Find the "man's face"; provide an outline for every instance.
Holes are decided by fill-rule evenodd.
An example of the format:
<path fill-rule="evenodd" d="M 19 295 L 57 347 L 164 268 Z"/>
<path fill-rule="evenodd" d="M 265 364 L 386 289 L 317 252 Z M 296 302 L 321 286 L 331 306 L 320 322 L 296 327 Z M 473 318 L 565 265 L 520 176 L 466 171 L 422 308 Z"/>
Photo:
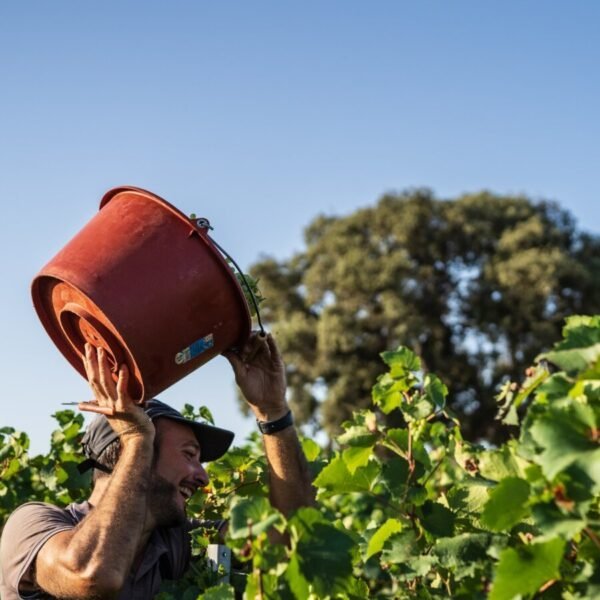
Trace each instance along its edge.
<path fill-rule="evenodd" d="M 151 485 L 149 492 L 149 507 L 159 526 L 172 526 L 184 523 L 186 519 L 185 507 L 186 502 L 198 488 L 206 486 L 208 482 L 208 476 L 200 461 L 200 446 L 191 428 L 183 424 L 164 418 L 160 418 L 155 421 L 158 443 L 158 458 L 153 466 Z"/>

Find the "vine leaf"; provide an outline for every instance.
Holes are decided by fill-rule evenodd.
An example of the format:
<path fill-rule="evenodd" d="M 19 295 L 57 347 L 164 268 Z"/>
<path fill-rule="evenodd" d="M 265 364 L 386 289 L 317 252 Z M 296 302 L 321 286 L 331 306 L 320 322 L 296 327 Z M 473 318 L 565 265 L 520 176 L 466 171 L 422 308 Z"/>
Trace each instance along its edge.
<path fill-rule="evenodd" d="M 343 459 L 349 471 L 353 476 L 358 468 L 366 466 L 372 454 L 372 447 L 351 447 L 344 450 L 342 454 Z"/>
<path fill-rule="evenodd" d="M 200 596 L 199 595 L 198 600 L 235 600 L 235 596 L 233 587 L 227 584 L 222 584 L 212 588 Z"/>
<path fill-rule="evenodd" d="M 302 579 L 311 584 L 318 598 L 323 598 L 333 593 L 345 591 L 348 587 L 352 572 L 352 552 L 356 543 L 352 537 L 336 527 L 317 510 L 312 508 L 304 508 L 298 510 L 290 522 L 290 528 L 294 531 L 296 540 L 286 575 L 290 587 L 299 600 L 304 600 L 307 587 Z"/>
<path fill-rule="evenodd" d="M 368 544 L 365 560 L 367 560 L 372 556 L 382 551 L 383 547 L 390 536 L 401 531 L 403 527 L 402 523 L 398 519 L 390 518 L 375 531 Z"/>
<path fill-rule="evenodd" d="M 559 578 L 559 567 L 564 551 L 565 542 L 560 539 L 554 539 L 547 542 L 505 549 L 501 554 L 489 600 L 510 600 L 517 596 L 524 596 L 534 593 L 544 584 L 553 579 Z"/>
<path fill-rule="evenodd" d="M 338 455 L 322 470 L 314 481 L 314 485 L 334 494 L 341 493 L 369 491 L 380 471 L 380 467 L 375 461 L 369 462 L 366 466 L 358 468 L 352 474 L 349 470 L 342 456 Z"/>
<path fill-rule="evenodd" d="M 527 506 L 527 502 L 529 497 L 530 487 L 528 483 L 522 479 L 515 477 L 507 477 L 500 482 L 495 488 L 491 489 L 488 500 L 484 507 L 481 519 L 483 524 L 493 531 L 499 532 L 509 530 L 523 519 L 528 514 L 529 510 Z"/>
<path fill-rule="evenodd" d="M 271 506 L 267 498 L 261 497 L 237 499 L 233 504 L 231 510 L 230 535 L 232 539 L 237 539 L 246 538 L 250 536 L 256 536 L 264 532 L 282 520 L 280 513 L 274 510 Z"/>

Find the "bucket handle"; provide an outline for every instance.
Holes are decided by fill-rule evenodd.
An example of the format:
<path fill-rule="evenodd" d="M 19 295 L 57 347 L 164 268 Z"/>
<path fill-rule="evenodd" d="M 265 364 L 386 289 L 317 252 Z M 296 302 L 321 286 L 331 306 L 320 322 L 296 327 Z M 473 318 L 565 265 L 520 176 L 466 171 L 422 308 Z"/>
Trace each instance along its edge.
<path fill-rule="evenodd" d="M 241 278 L 251 298 L 253 306 L 255 310 L 260 330 L 260 334 L 263 338 L 266 334 L 261 320 L 260 313 L 257 301 L 251 287 L 248 282 L 242 270 L 230 254 L 208 234 L 208 230 L 214 230 L 207 218 L 200 218 L 196 220 L 196 225 L 201 228 L 206 229 L 206 235 L 220 252 L 233 264 Z"/>

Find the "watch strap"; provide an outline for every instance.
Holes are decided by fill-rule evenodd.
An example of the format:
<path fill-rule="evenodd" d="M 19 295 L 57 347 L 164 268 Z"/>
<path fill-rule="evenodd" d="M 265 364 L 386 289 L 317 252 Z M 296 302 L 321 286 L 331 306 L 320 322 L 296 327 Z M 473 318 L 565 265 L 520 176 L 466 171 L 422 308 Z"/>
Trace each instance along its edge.
<path fill-rule="evenodd" d="M 293 416 L 290 409 L 285 415 L 278 419 L 270 421 L 261 421 L 257 420 L 257 424 L 262 434 L 270 435 L 278 432 L 292 425 L 293 423 Z"/>

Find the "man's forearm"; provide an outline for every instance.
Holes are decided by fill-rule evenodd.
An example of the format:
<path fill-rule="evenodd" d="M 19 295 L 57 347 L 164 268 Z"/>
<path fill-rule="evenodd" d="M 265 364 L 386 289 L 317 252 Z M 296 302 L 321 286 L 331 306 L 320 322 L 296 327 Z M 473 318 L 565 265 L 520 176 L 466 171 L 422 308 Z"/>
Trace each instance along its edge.
<path fill-rule="evenodd" d="M 287 516 L 300 507 L 312 505 L 315 499 L 314 489 L 307 463 L 295 430 L 292 426 L 279 432 L 263 436 L 264 447 L 269 466 L 270 488 L 271 505 Z"/>
<path fill-rule="evenodd" d="M 271 423 L 284 417 L 290 411 L 286 401 L 286 387 L 285 366 L 272 335 L 254 331 L 240 352 L 228 351 L 224 353 L 234 369 L 236 380 L 246 400 L 259 421 Z M 264 435 L 264 445 L 270 472 L 270 496 L 272 505 L 286 515 L 300 507 L 314 504 L 314 493 L 307 464 L 295 431 L 292 426 L 273 433 Z"/>
<path fill-rule="evenodd" d="M 129 439 L 122 447 L 121 454 L 113 473 L 102 496 L 86 518 L 77 527 L 68 545 L 65 559 L 75 571 L 83 574 L 87 577 L 106 577 L 110 581 L 124 581 L 130 570 L 139 547 L 146 517 L 147 497 L 152 461 L 153 450 L 151 438 Z"/>

